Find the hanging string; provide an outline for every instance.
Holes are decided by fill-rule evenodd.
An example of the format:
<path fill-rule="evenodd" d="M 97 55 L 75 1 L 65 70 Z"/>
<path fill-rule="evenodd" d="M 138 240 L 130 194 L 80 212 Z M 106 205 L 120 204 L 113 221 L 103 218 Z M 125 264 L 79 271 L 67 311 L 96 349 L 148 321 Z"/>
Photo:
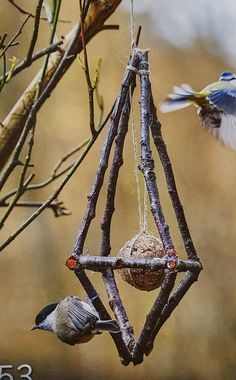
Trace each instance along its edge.
<path fill-rule="evenodd" d="M 147 231 L 148 229 L 148 220 L 147 216 L 148 212 L 148 205 L 147 201 L 148 197 L 147 188 L 145 183 L 145 179 L 143 177 L 144 186 L 143 203 L 143 231 Z"/>
<path fill-rule="evenodd" d="M 134 157 L 135 168 L 134 169 L 136 185 L 137 193 L 138 208 L 139 222 L 139 228 L 141 232 L 144 228 L 144 222 L 142 212 L 142 207 L 140 189 L 140 184 L 138 168 L 138 150 L 136 132 L 134 118 L 134 112 L 133 108 L 132 99 L 131 89 L 130 88 L 129 95 L 130 99 L 131 119 L 130 117 L 131 123 L 132 141 Z"/>
<path fill-rule="evenodd" d="M 135 30 L 134 13 L 134 9 L 133 0 L 130 0 L 130 19 L 131 35 L 131 51 L 133 51 L 136 47 Z"/>
<path fill-rule="evenodd" d="M 138 148 L 136 132 L 135 124 L 134 119 L 134 112 L 133 108 L 131 90 L 129 93 L 130 98 L 131 116 L 131 124 L 132 138 L 134 157 L 135 167 L 134 171 L 135 175 L 136 186 L 137 192 L 138 210 L 139 218 L 139 227 L 140 231 L 147 231 L 147 190 L 145 184 L 145 179 L 144 184 L 143 189 L 144 187 L 143 202 L 143 208 L 142 210 L 141 193 L 141 187 L 138 166 L 139 162 L 138 161 Z M 133 51 L 136 47 L 135 29 L 134 12 L 134 4 L 133 0 L 130 0 L 130 19 L 131 41 L 131 50 Z"/>

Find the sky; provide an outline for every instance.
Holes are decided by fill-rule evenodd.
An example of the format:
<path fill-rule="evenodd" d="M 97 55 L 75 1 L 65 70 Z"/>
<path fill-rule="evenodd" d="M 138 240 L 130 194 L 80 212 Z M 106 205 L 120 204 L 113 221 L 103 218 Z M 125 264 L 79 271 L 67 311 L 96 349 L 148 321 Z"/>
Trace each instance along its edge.
<path fill-rule="evenodd" d="M 157 0 L 159 1 L 148 0 L 142 1 L 134 0 L 134 11 L 135 15 L 145 12 L 149 14 L 154 34 L 171 44 L 178 47 L 187 48 L 193 46 L 196 41 L 200 39 L 204 46 L 213 53 L 224 55 L 231 65 L 236 66 L 236 0 L 230 0 Z M 130 9 L 131 0 L 125 0 L 121 6 L 126 9 Z"/>

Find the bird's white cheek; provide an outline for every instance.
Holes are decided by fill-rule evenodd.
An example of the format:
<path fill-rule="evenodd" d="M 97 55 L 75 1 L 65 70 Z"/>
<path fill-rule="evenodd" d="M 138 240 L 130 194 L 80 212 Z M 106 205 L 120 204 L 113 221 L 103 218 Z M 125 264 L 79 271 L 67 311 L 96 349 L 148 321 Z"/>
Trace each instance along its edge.
<path fill-rule="evenodd" d="M 52 312 L 51 314 L 47 316 L 47 317 L 41 325 L 40 328 L 48 331 L 55 332 L 55 321 L 56 317 L 55 312 Z"/>

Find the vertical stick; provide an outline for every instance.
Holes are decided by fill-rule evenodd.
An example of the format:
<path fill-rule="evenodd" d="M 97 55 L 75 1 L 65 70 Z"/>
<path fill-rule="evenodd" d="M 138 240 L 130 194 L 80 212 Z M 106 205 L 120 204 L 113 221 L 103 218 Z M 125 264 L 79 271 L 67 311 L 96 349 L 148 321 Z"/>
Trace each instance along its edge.
<path fill-rule="evenodd" d="M 140 64 L 140 73 L 141 95 L 140 99 L 141 119 L 141 170 L 144 176 L 151 206 L 151 210 L 166 252 L 174 249 L 168 226 L 165 219 L 162 209 L 154 169 L 154 163 L 150 146 L 150 127 L 151 123 L 150 102 L 150 94 L 151 88 L 149 79 L 148 62 L 148 52 L 144 50 Z"/>

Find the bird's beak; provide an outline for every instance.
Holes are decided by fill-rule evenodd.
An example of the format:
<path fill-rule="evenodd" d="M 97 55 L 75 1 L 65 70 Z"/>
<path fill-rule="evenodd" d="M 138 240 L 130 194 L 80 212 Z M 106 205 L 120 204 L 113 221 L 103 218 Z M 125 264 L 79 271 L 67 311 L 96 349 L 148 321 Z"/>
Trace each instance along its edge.
<path fill-rule="evenodd" d="M 37 329 L 38 329 L 38 327 L 35 323 L 31 328 L 31 331 Z"/>

